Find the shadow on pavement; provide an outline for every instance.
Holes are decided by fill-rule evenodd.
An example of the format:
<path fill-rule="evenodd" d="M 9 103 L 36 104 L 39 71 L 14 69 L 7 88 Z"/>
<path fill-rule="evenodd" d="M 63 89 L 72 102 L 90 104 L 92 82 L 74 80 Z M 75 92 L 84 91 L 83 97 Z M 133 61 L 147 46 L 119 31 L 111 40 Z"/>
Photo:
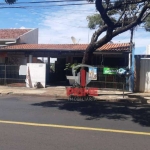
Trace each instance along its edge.
<path fill-rule="evenodd" d="M 31 104 L 34 106 L 51 107 L 55 107 L 61 110 L 74 111 L 80 112 L 81 115 L 89 116 L 85 119 L 90 120 L 99 119 L 104 118 L 118 120 L 126 120 L 130 118 L 133 122 L 138 123 L 143 126 L 150 126 L 150 105 L 144 105 L 139 103 L 135 103 L 123 102 L 122 103 L 118 102 L 111 102 L 101 101 L 85 102 L 79 101 L 73 102 L 65 100 L 60 100 L 56 101 L 48 101 L 39 103 Z"/>
<path fill-rule="evenodd" d="M 133 95 L 135 94 L 131 95 L 129 93 L 128 97 L 131 98 L 135 98 L 139 100 L 141 100 L 139 101 L 143 104 L 148 104 L 148 100 L 150 100 L 150 98 L 149 94 L 148 96 L 145 95 L 147 98 L 143 97 L 145 96 L 137 95 Z M 149 98 L 148 98 L 148 97 L 149 97 Z"/>

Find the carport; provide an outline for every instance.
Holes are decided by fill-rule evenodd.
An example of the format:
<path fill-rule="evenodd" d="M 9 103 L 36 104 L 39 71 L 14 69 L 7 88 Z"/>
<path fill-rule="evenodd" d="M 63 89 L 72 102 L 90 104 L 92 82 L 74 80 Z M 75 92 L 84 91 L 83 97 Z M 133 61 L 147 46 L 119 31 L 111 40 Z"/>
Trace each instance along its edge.
<path fill-rule="evenodd" d="M 85 44 L 21 44 L 17 45 L 13 45 L 5 47 L 1 47 L 0 50 L 0 54 L 1 58 L 5 58 L 5 61 L 0 65 L 10 65 L 8 66 L 18 65 L 16 66 L 24 65 L 27 63 L 36 63 L 38 62 L 36 58 L 41 57 L 47 57 L 48 60 L 47 65 L 47 84 L 52 85 L 50 84 L 62 85 L 67 82 L 66 81 L 66 75 L 64 70 L 65 66 L 65 64 L 69 62 L 72 63 L 76 62 L 81 63 L 82 58 L 86 48 L 89 45 Z M 130 44 L 128 43 L 120 43 L 116 44 L 112 43 L 109 43 L 96 50 L 91 58 L 91 65 L 98 67 L 98 74 L 97 72 L 98 79 L 95 81 L 91 81 L 91 86 L 94 86 L 102 88 L 109 88 L 122 89 L 122 83 L 123 83 L 122 79 L 117 78 L 115 75 L 103 75 L 103 68 L 106 67 L 125 67 L 131 64 L 131 60 L 130 54 L 131 56 Z M 55 63 L 55 72 L 53 75 L 54 79 L 51 78 L 53 74 L 50 74 L 50 58 L 57 58 L 57 61 Z M 13 64 L 12 61 L 10 63 L 10 58 L 13 58 Z M 16 61 L 19 59 L 21 61 Z"/>

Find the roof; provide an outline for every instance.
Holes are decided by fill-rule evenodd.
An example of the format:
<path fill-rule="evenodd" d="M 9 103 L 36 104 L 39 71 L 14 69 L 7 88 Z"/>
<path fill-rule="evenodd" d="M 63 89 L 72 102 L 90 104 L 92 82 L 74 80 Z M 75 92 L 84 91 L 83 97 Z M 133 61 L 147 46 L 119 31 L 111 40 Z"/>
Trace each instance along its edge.
<path fill-rule="evenodd" d="M 11 50 L 38 50 L 36 51 L 41 50 L 53 50 L 58 51 L 56 50 L 61 51 L 82 51 L 86 50 L 86 49 L 88 45 L 89 44 L 21 44 L 17 45 L 13 45 L 11 46 L 1 47 L 0 49 Z M 116 51 L 121 52 L 119 51 L 123 52 L 122 51 L 126 52 L 130 51 L 130 44 L 128 43 L 118 43 L 116 44 L 112 43 L 108 43 L 97 49 L 97 51 Z"/>
<path fill-rule="evenodd" d="M 27 32 L 28 32 L 32 29 L 0 29 L 0 39 L 15 39 L 19 38 L 19 37 Z"/>

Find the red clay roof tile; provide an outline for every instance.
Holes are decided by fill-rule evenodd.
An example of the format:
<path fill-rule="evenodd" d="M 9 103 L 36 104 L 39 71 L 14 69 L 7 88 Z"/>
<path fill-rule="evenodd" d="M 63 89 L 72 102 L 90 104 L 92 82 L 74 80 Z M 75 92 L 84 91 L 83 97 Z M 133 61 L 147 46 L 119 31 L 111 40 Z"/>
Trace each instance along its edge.
<path fill-rule="evenodd" d="M 0 29 L 0 39 L 16 39 L 20 36 L 31 30 L 32 29 Z"/>
<path fill-rule="evenodd" d="M 11 50 L 60 50 L 58 51 L 64 50 L 69 51 L 67 50 L 74 51 L 83 51 L 87 48 L 88 44 L 21 44 L 19 45 L 14 45 L 10 46 L 2 47 L 0 49 Z M 99 51 L 130 51 L 130 44 L 128 43 L 116 43 L 118 44 L 112 43 L 108 43 L 97 49 Z"/>

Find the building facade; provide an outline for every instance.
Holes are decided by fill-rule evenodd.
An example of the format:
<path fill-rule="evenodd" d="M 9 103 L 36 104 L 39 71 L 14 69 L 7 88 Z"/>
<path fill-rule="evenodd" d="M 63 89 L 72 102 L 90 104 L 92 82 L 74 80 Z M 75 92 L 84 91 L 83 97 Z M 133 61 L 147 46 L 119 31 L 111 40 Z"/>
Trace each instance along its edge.
<path fill-rule="evenodd" d="M 24 58 L 25 61 L 14 62 L 13 65 L 23 65 L 29 62 L 31 63 L 35 63 L 38 57 L 47 57 L 48 59 L 47 66 L 48 64 L 47 71 L 47 76 L 48 80 L 47 84 L 52 84 L 67 85 L 66 82 L 66 78 L 67 72 L 64 70 L 67 63 L 79 63 L 79 65 L 82 61 L 82 58 L 88 45 L 86 44 L 16 44 L 18 45 L 13 45 L 0 48 L 0 54 L 4 53 L 5 51 L 5 60 L 7 60 L 9 55 L 13 56 L 16 61 L 19 57 L 22 61 L 23 59 L 20 58 Z M 131 55 L 130 44 L 128 43 L 117 43 L 119 44 L 112 43 L 108 43 L 103 46 L 95 51 L 91 57 L 91 65 L 97 67 L 97 79 L 92 81 L 88 86 L 92 86 L 101 88 L 122 89 L 123 85 L 126 81 L 125 79 L 118 76 L 115 73 L 111 74 L 104 74 L 104 69 L 110 69 L 108 70 L 114 69 L 116 70 L 120 68 L 125 68 L 130 65 L 131 59 L 130 61 Z M 50 58 L 57 58 L 57 61 L 55 63 L 55 72 L 51 73 L 50 72 Z M 6 66 L 7 65 L 12 65 L 12 63 L 5 61 Z"/>

